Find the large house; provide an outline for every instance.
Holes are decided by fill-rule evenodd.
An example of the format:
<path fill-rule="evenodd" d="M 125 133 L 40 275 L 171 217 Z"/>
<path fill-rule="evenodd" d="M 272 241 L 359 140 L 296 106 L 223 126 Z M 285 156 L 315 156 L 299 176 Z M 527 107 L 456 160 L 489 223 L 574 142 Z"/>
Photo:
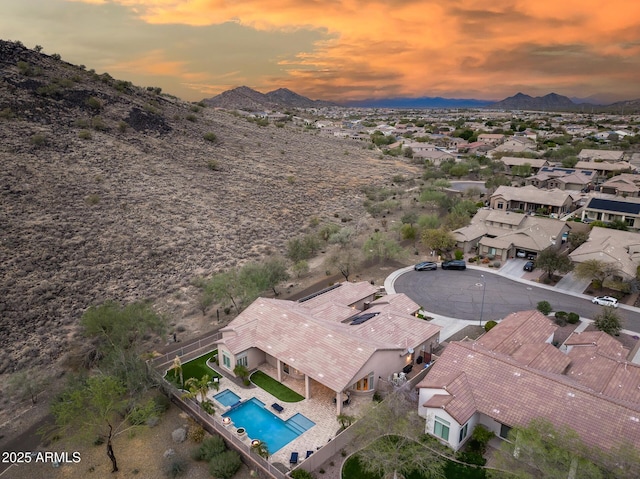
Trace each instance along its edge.
<path fill-rule="evenodd" d="M 623 173 L 613 177 L 600 185 L 600 190 L 602 193 L 625 197 L 636 197 L 640 196 L 640 175 L 636 174 Z"/>
<path fill-rule="evenodd" d="M 538 188 L 581 191 L 586 189 L 592 185 L 596 176 L 594 172 L 590 170 L 578 170 L 569 168 L 565 168 L 544 166 L 534 175 L 526 178 L 525 185 L 532 185 Z"/>
<path fill-rule="evenodd" d="M 555 219 L 547 218 L 500 210 L 480 209 L 472 219 L 470 225 L 452 231 L 457 243 L 457 247 L 466 253 L 472 252 L 504 261 L 515 256 L 535 256 L 546 249 L 559 247 L 569 228 L 566 222 Z"/>
<path fill-rule="evenodd" d="M 611 450 L 624 443 L 640 449 L 640 367 L 627 361 L 628 352 L 614 339 L 602 333 L 583 332 L 572 336 L 561 350 L 551 344 L 556 327 L 548 318 L 537 311 L 514 312 L 476 341 L 450 342 L 419 385 L 419 414 L 426 419 L 426 431 L 457 451 L 468 440 L 476 424 L 482 424 L 502 438 L 506 438 L 510 429 L 515 426 L 525 426 L 535 418 L 545 418 L 558 427 L 567 426 L 576 431 L 588 446 Z"/>
<path fill-rule="evenodd" d="M 571 212 L 575 208 L 575 204 L 578 198 L 576 192 L 554 189 L 542 191 L 534 186 L 529 185 L 522 187 L 499 186 L 490 198 L 490 207 L 494 209 L 509 210 L 519 210 L 525 212 L 534 213 L 539 210 L 544 210 L 544 214 L 562 215 Z"/>
<path fill-rule="evenodd" d="M 394 294 L 378 297 L 378 288 L 366 282 L 355 283 L 343 282 L 298 301 L 258 298 L 223 329 L 218 345 L 220 367 L 233 376 L 235 365 L 242 365 L 251 370 L 266 362 L 276 369 L 278 382 L 288 376 L 305 380 L 305 398 L 311 397 L 311 383 L 323 386 L 336 395 L 337 414 L 341 413 L 345 393 L 373 395 L 380 379 L 385 380 L 429 361 L 431 352 L 438 346 L 440 327 L 414 316 L 421 307 L 403 294 Z"/>
<path fill-rule="evenodd" d="M 581 218 L 583 222 L 600 221 L 607 223 L 615 221 L 620 221 L 626 224 L 629 229 L 636 230 L 640 230 L 640 198 L 608 197 L 604 196 L 593 196 L 588 200 L 583 209 Z"/>
<path fill-rule="evenodd" d="M 526 165 L 530 165 L 532 173 L 536 173 L 543 167 L 549 164 L 548 160 L 543 158 L 533 158 L 513 157 L 506 156 L 499 159 L 506 167 L 509 173 L 513 173 L 513 167 L 520 167 Z"/>
<path fill-rule="evenodd" d="M 624 156 L 624 151 L 616 150 L 609 150 L 587 149 L 582 149 L 578 155 L 578 160 L 583 161 L 610 161 L 614 162 L 621 161 Z"/>
<path fill-rule="evenodd" d="M 574 263 L 582 263 L 589 260 L 596 260 L 615 265 L 616 271 L 611 280 L 630 280 L 636 277 L 637 269 L 640 264 L 640 235 L 636 232 L 623 231 L 607 228 L 593 227 L 590 232 L 588 240 L 573 251 L 569 256 Z"/>

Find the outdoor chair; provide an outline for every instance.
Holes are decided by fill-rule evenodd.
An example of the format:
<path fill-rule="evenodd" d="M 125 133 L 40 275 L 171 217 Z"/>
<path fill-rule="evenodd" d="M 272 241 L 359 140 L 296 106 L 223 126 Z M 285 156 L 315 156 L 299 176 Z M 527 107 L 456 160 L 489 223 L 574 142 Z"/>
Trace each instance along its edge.
<path fill-rule="evenodd" d="M 298 452 L 292 452 L 290 458 L 290 464 L 297 464 L 298 462 L 298 456 L 299 456 Z"/>
<path fill-rule="evenodd" d="M 311 450 L 307 450 L 306 455 L 306 457 L 304 458 L 306 458 L 310 457 L 313 453 L 315 451 Z"/>
<path fill-rule="evenodd" d="M 273 403 L 270 407 L 279 413 L 281 413 L 284 409 L 283 407 L 276 403 Z"/>

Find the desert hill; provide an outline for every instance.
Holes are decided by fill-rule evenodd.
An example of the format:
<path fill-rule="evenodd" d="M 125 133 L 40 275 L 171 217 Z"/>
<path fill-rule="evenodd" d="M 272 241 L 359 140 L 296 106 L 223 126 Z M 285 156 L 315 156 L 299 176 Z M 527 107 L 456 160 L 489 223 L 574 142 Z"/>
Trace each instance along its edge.
<path fill-rule="evenodd" d="M 80 316 L 87 307 L 111 299 L 126 302 L 150 298 L 171 315 L 179 310 L 196 310 L 191 283 L 194 278 L 271 254 L 283 254 L 287 241 L 308 227 L 312 216 L 323 222 L 366 218 L 359 187 L 388 181 L 393 175 L 412 173 L 411 167 L 400 162 L 378 159 L 363 144 L 328 138 L 292 125 L 263 127 L 229 113 L 195 105 L 161 93 L 158 88 L 142 88 L 26 48 L 19 43 L 0 41 L 0 205 L 0 342 L 3 346 L 0 373 L 53 360 L 66 353 Z"/>

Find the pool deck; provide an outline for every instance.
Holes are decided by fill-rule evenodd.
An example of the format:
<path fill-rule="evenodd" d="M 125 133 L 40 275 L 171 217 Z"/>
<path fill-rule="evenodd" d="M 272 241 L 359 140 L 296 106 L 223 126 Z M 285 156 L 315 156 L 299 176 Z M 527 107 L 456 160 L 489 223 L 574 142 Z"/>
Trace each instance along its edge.
<path fill-rule="evenodd" d="M 316 424 L 311 428 L 270 456 L 269 461 L 273 463 L 279 462 L 289 466 L 289 459 L 292 452 L 299 452 L 299 461 L 303 461 L 308 450 L 315 451 L 334 438 L 340 427 L 339 423 L 336 418 L 336 406 L 333 402 L 335 394 L 330 390 L 312 380 L 311 387 L 311 398 L 293 403 L 282 402 L 261 388 L 254 385 L 247 387 L 240 386 L 232 379 L 223 376 L 219 381 L 220 387 L 218 392 L 212 388 L 206 396 L 211 399 L 220 392 L 228 389 L 240 396 L 242 401 L 255 397 L 264 403 L 266 408 L 273 412 L 270 405 L 274 403 L 280 404 L 284 409 L 281 413 L 276 413 L 285 421 L 299 412 Z M 343 414 L 357 417 L 372 400 L 369 396 L 360 397 L 351 395 L 351 404 L 343 408 Z M 287 376 L 282 383 L 304 396 L 304 380 L 297 380 Z M 273 378 L 277 378 L 277 371 L 266 363 L 257 368 Z M 228 408 L 220 408 L 218 402 L 214 401 L 216 405 L 216 413 L 222 415 Z M 251 438 L 246 438 L 246 442 L 250 442 Z"/>

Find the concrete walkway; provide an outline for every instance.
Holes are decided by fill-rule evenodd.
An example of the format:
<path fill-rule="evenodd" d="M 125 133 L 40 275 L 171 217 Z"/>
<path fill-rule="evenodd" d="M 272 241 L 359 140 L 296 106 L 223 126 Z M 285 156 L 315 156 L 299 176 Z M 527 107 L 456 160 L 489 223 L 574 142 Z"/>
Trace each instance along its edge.
<path fill-rule="evenodd" d="M 543 284 L 523 278 L 517 271 L 517 268 L 512 266 L 506 267 L 510 261 L 518 262 L 524 264 L 523 260 L 517 259 L 514 260 L 509 260 L 502 268 L 498 269 L 472 265 L 468 264 L 466 268 L 482 271 L 485 273 L 496 274 L 518 282 L 542 289 L 555 290 L 559 289 L 565 294 L 585 299 L 592 299 L 592 297 L 572 290 L 580 288 L 577 286 L 571 286 L 577 282 L 567 281 L 567 289 Z M 433 314 L 427 311 L 428 315 L 433 318 L 431 322 L 443 328 L 440 335 L 441 341 L 445 341 L 454 334 L 468 326 L 476 323 L 472 321 L 454 318 Z M 396 292 L 394 286 L 395 281 L 398 277 L 407 272 L 413 270 L 413 265 L 392 272 L 384 281 L 384 287 L 387 294 L 393 294 Z M 582 322 L 576 330 L 576 332 L 583 331 L 594 320 L 587 318 L 581 318 Z M 640 364 L 640 348 L 636 348 L 635 355 L 629 360 L 636 364 Z M 640 313 L 640 308 L 620 304 L 620 308 Z M 640 336 L 640 333 L 628 330 L 622 330 L 622 333 L 631 335 Z M 585 285 L 580 291 L 587 289 Z"/>
<path fill-rule="evenodd" d="M 589 280 L 579 279 L 574 276 L 572 272 L 569 272 L 555 285 L 556 289 L 571 292 L 580 293 L 584 292 L 591 282 Z"/>

